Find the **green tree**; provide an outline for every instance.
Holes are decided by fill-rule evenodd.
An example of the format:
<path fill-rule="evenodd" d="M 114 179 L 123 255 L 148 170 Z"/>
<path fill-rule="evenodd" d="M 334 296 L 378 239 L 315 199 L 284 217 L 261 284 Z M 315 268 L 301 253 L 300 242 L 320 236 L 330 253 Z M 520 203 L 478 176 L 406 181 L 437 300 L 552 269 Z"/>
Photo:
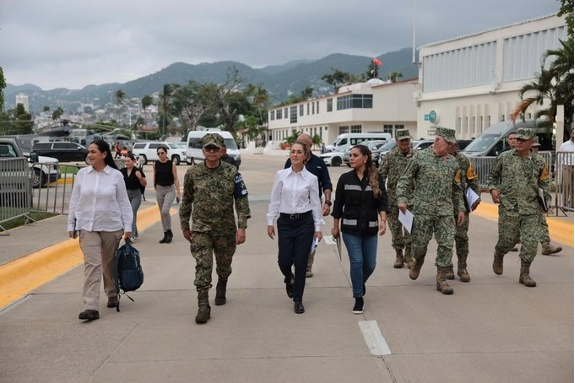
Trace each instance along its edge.
<path fill-rule="evenodd" d="M 7 86 L 3 72 L 3 69 L 0 65 L 0 111 L 4 110 L 4 93 L 3 91 L 6 87 Z"/>
<path fill-rule="evenodd" d="M 168 120 L 168 126 L 172 118 L 171 105 L 172 98 L 175 91 L 180 85 L 174 84 L 164 84 L 163 89 L 159 96 L 160 100 L 160 110 L 162 131 L 162 135 L 166 135 L 166 120 Z"/>
<path fill-rule="evenodd" d="M 62 107 L 58 107 L 57 109 L 53 111 L 52 116 L 52 120 L 56 120 L 60 118 L 64 113 L 64 109 L 63 111 Z"/>
<path fill-rule="evenodd" d="M 348 85 L 357 81 L 357 77 L 352 74 L 348 72 L 345 72 L 332 68 L 333 73 L 323 75 L 321 79 L 325 81 L 334 88 L 334 93 L 337 93 L 342 86 Z"/>
<path fill-rule="evenodd" d="M 390 72 L 388 75 L 388 79 L 393 83 L 397 82 L 398 78 L 402 78 L 403 76 L 403 74 L 399 72 Z"/>

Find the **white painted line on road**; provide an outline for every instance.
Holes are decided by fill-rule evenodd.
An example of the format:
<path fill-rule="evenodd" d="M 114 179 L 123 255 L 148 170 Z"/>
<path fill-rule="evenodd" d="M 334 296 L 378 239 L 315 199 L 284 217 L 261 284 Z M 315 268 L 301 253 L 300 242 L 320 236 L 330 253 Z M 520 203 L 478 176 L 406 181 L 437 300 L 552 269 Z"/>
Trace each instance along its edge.
<path fill-rule="evenodd" d="M 378 356 L 390 355 L 391 351 L 388 346 L 375 320 L 369 321 L 358 321 L 360 329 L 363 334 L 366 343 L 372 355 L 380 357 Z"/>

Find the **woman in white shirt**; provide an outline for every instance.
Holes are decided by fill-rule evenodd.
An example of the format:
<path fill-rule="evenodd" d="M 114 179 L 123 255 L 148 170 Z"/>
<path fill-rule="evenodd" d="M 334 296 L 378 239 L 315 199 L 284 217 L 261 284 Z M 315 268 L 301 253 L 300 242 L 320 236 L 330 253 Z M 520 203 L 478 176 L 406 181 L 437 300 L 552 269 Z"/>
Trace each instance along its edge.
<path fill-rule="evenodd" d="M 274 181 L 267 216 L 267 233 L 270 238 L 274 239 L 275 234 L 274 221 L 277 217 L 278 237 L 278 265 L 283 275 L 288 297 L 293 299 L 295 313 L 300 314 L 305 312 L 302 301 L 305 285 L 308 259 L 313 242 L 322 240 L 321 223 L 321 205 L 319 194 L 317 177 L 307 170 L 304 162 L 307 157 L 306 145 L 296 141 L 292 146 L 290 152 L 291 167 L 278 171 Z M 292 270 L 292 265 L 295 269 L 295 276 Z"/>
<path fill-rule="evenodd" d="M 76 177 L 71 196 L 68 220 L 68 229 L 70 238 L 75 238 L 78 231 L 80 246 L 84 255 L 84 276 L 83 297 L 85 309 L 79 315 L 80 320 L 94 320 L 99 318 L 99 308 L 100 282 L 103 275 L 105 293 L 108 298 L 107 307 L 116 307 L 118 303 L 118 293 L 115 286 L 114 277 L 115 270 L 114 257 L 123 234 L 127 238 L 131 237 L 133 215 L 122 174 L 118 169 L 112 157 L 110 146 L 102 139 L 91 144 L 88 149 L 88 158 L 90 165 L 80 170 Z"/>

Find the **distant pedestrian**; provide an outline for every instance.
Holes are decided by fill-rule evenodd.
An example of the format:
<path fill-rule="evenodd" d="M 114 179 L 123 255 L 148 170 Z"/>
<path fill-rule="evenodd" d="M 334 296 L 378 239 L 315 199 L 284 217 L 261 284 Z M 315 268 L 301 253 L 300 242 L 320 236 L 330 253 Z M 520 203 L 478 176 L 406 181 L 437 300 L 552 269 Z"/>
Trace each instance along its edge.
<path fill-rule="evenodd" d="M 549 173 L 545 160 L 538 154 L 532 153 L 530 149 L 535 133 L 535 129 L 521 128 L 517 130 L 517 142 L 516 149 L 504 153 L 500 155 L 488 178 L 488 184 L 493 202 L 499 205 L 499 215 L 498 226 L 499 238 L 495 248 L 493 266 L 493 271 L 498 275 L 503 274 L 503 258 L 517 242 L 522 244 L 519 255 L 521 262 L 519 282 L 528 287 L 536 287 L 536 282 L 530 277 L 530 267 L 536 256 L 538 243 L 541 236 L 540 207 L 537 199 L 538 189 L 542 190 L 545 199 L 548 203 L 551 199 L 549 192 Z"/>
<path fill-rule="evenodd" d="M 397 185 L 397 196 L 398 208 L 402 213 L 406 213 L 408 199 L 411 194 L 410 188 L 413 188 L 413 213 L 415 217 L 412 230 L 412 248 L 415 261 L 409 273 L 410 279 L 417 279 L 426 256 L 428 244 L 434 235 L 438 246 L 437 255 L 435 261 L 437 267 L 436 282 L 436 289 L 444 294 L 452 294 L 453 290 L 446 281 L 446 274 L 452 267 L 452 260 L 455 231 L 454 209 L 458 210 L 457 225 L 462 225 L 465 217 L 462 190 L 460 184 L 460 173 L 456 160 L 446 152 L 449 144 L 456 144 L 455 131 L 444 127 L 437 127 L 433 146 L 417 152 L 400 178 Z"/>
<path fill-rule="evenodd" d="M 121 149 L 119 141 L 117 141 L 115 145 L 115 155 L 114 159 L 117 159 L 121 157 Z"/>
<path fill-rule="evenodd" d="M 84 310 L 79 315 L 80 320 L 95 320 L 99 318 L 99 308 L 100 286 L 102 275 L 104 283 L 104 292 L 108 298 L 107 307 L 116 307 L 118 303 L 118 295 L 114 280 L 114 272 L 115 268 L 114 257 L 122 236 L 130 239 L 133 221 L 133 215 L 122 174 L 117 168 L 112 156 L 109 144 L 102 140 L 89 144 L 88 155 L 90 165 L 79 170 L 72 191 L 70 202 L 68 220 L 68 230 L 70 238 L 74 238 L 78 230 L 80 244 L 84 257 L 84 279 L 83 290 Z"/>
<path fill-rule="evenodd" d="M 164 237 L 158 242 L 163 243 L 170 243 L 173 238 L 173 233 L 171 230 L 171 218 L 170 209 L 175 198 L 177 202 L 180 202 L 180 188 L 176 164 L 167 158 L 168 147 L 161 145 L 157 149 L 157 153 L 159 160 L 154 162 L 153 167 L 153 172 L 154 186 L 156 190 L 156 199 L 161 215 L 161 221 L 164 232 Z"/>
<path fill-rule="evenodd" d="M 384 155 L 379 170 L 384 182 L 387 182 L 387 192 L 389 211 L 387 218 L 392 237 L 392 247 L 394 248 L 396 257 L 393 268 L 402 268 L 405 262 L 410 269 L 414 261 L 411 252 L 411 234 L 403 227 L 398 218 L 399 209 L 397 205 L 396 189 L 398 181 L 408 164 L 415 154 L 414 150 L 411 146 L 411 137 L 408 129 L 400 129 L 396 131 L 395 139 L 398 146 Z M 413 200 L 413 196 L 407 196 L 407 203 L 408 209 L 412 209 Z"/>
<path fill-rule="evenodd" d="M 228 156 L 226 145 L 225 147 L 225 143 L 222 148 L 221 162 L 222 161 L 228 163 L 231 165 L 235 166 L 237 170 L 239 168 L 235 159 L 229 155 Z"/>
<path fill-rule="evenodd" d="M 311 136 L 308 134 L 302 134 L 298 136 L 297 141 L 306 145 L 307 156 L 304 162 L 306 169 L 317 177 L 318 183 L 320 201 L 323 193 L 325 199 L 322 208 L 322 216 L 328 216 L 330 212 L 332 204 L 331 196 L 333 188 L 328 169 L 324 161 L 312 153 L 312 147 L 313 145 Z M 313 266 L 315 254 L 315 251 L 312 251 L 308 259 L 308 263 L 306 271 L 306 277 L 308 278 L 313 277 Z M 291 165 L 291 156 L 286 161 L 284 168 L 289 168 Z"/>
<path fill-rule="evenodd" d="M 317 177 L 305 168 L 305 163 L 310 149 L 303 143 L 298 141 L 291 146 L 290 153 L 290 166 L 277 172 L 273 184 L 267 215 L 267 234 L 273 240 L 275 236 L 274 222 L 277 217 L 278 243 L 278 264 L 281 272 L 284 276 L 284 281 L 288 297 L 292 298 L 294 303 L 294 313 L 299 314 L 304 313 L 303 297 L 306 280 L 306 272 L 308 260 L 314 239 L 318 242 L 322 239 L 321 224 L 321 203 Z M 291 269 L 295 267 L 295 274 Z"/>
<path fill-rule="evenodd" d="M 202 163 L 189 168 L 184 178 L 184 192 L 179 214 L 184 238 L 190 242 L 190 250 L 196 262 L 194 284 L 198 294 L 198 311 L 194 321 L 199 324 L 206 323 L 211 317 L 211 308 L 209 304 L 209 290 L 211 288 L 214 254 L 216 262 L 216 272 L 219 278 L 216 287 L 215 305 L 222 305 L 226 303 L 226 292 L 228 279 L 232 271 L 232 260 L 237 245 L 245 243 L 247 222 L 251 216 L 248 199 L 248 191 L 241 175 L 235 167 L 221 161 L 222 149 L 224 142 L 223 137 L 216 133 L 208 133 L 202 137 L 203 154 L 206 160 Z M 237 224 L 234 215 L 234 204 L 237 216 Z"/>
<path fill-rule="evenodd" d="M 366 145 L 355 145 L 350 152 L 350 165 L 353 170 L 344 174 L 339 178 L 336 190 L 336 196 L 332 215 L 334 219 L 331 234 L 338 239 L 340 235 L 340 230 L 350 258 L 350 274 L 354 304 L 352 311 L 355 314 L 363 314 L 364 307 L 365 284 L 375 269 L 376 264 L 378 236 L 386 233 L 387 214 L 389 210 L 387 202 L 387 195 L 383 179 L 377 170 L 371 156 L 371 152 Z"/>
<path fill-rule="evenodd" d="M 126 166 L 120 170 L 124 178 L 129 200 L 131 204 L 133 213 L 132 236 L 133 241 L 139 239 L 139 232 L 137 226 L 137 213 L 141 204 L 143 193 L 147 184 L 147 181 L 143 169 L 136 166 L 136 160 L 133 154 L 129 154 L 124 160 Z"/>

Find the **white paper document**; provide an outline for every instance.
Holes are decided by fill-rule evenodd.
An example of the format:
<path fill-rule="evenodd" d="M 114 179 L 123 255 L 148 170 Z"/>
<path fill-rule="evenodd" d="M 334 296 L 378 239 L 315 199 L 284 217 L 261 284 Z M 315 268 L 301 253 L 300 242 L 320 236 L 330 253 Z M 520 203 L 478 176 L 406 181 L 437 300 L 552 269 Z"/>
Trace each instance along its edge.
<path fill-rule="evenodd" d="M 401 223 L 409 233 L 411 233 L 413 224 L 414 216 L 410 211 L 406 209 L 406 212 L 404 213 L 403 214 L 401 210 L 399 210 L 398 218 Z"/>
<path fill-rule="evenodd" d="M 465 194 L 466 202 L 467 200 L 468 211 L 471 211 L 472 207 L 475 203 L 480 197 L 468 186 L 466 189 Z"/>
<path fill-rule="evenodd" d="M 310 253 L 311 254 L 315 252 L 318 246 L 319 242 L 318 238 L 316 238 L 314 237 L 311 248 Z"/>

